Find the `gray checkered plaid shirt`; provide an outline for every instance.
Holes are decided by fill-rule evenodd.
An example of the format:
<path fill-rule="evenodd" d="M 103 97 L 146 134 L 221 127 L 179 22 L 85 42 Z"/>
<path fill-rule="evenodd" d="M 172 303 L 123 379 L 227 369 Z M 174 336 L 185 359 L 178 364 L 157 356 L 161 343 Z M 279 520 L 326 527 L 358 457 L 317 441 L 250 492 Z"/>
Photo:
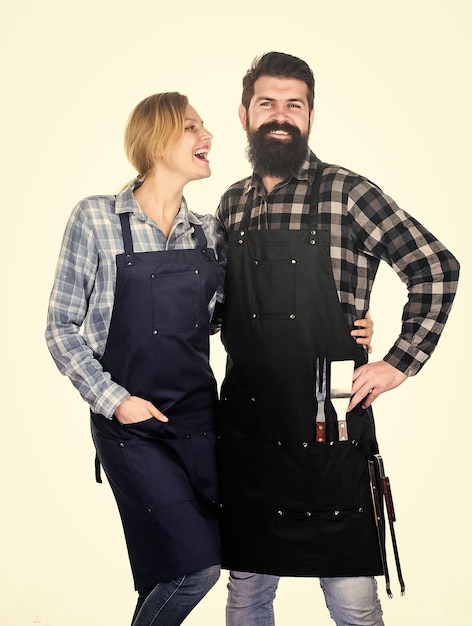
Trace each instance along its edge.
<path fill-rule="evenodd" d="M 384 359 L 399 370 L 410 376 L 417 373 L 432 353 L 446 322 L 457 287 L 459 264 L 452 254 L 429 232 L 417 221 L 396 205 L 394 201 L 364 177 L 336 165 L 327 165 L 321 180 L 318 227 L 328 232 L 333 273 L 338 295 L 349 326 L 357 319 L 363 318 L 369 307 L 369 301 L 374 279 L 381 259 L 391 265 L 408 288 L 408 300 L 403 310 L 401 334 Z M 257 173 L 232 185 L 223 195 L 216 216 L 228 233 L 238 228 L 247 202 L 252 203 L 248 229 L 301 229 L 308 225 L 310 189 L 320 160 L 310 151 L 297 176 L 276 186 L 271 192 L 267 193 Z"/>

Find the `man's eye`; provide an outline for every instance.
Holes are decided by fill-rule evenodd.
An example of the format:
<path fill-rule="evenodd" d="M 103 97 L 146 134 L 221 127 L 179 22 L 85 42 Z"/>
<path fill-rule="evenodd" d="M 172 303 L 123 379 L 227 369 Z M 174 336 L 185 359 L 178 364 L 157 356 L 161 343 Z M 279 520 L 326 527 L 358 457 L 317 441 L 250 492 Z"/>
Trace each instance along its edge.
<path fill-rule="evenodd" d="M 301 105 L 297 103 L 291 103 L 290 102 L 289 107 L 294 108 L 300 109 L 301 107 Z"/>
<path fill-rule="evenodd" d="M 269 101 L 265 101 L 267 102 L 261 102 L 261 106 L 265 107 L 269 107 L 273 104 Z"/>

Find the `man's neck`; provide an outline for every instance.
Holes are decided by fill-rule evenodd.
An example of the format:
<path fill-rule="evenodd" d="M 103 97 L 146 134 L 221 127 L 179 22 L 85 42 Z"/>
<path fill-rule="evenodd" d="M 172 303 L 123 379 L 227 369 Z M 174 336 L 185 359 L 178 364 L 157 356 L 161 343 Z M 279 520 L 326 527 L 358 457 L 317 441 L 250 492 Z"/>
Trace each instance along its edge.
<path fill-rule="evenodd" d="M 277 185 L 285 180 L 284 178 L 275 177 L 271 176 L 263 176 L 262 179 L 263 184 L 268 194 L 269 193 L 270 193 L 273 188 Z"/>

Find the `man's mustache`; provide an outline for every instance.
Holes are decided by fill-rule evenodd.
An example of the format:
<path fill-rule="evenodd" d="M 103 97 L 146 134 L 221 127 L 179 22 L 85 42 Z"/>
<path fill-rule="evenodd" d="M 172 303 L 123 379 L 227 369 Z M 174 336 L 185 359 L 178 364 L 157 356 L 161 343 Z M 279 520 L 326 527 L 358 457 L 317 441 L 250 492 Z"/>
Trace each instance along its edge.
<path fill-rule="evenodd" d="M 296 126 L 292 125 L 288 123 L 268 122 L 260 126 L 256 132 L 259 135 L 267 134 L 268 133 L 279 130 L 285 132 L 286 132 L 292 136 L 298 136 L 301 134 L 300 129 Z"/>

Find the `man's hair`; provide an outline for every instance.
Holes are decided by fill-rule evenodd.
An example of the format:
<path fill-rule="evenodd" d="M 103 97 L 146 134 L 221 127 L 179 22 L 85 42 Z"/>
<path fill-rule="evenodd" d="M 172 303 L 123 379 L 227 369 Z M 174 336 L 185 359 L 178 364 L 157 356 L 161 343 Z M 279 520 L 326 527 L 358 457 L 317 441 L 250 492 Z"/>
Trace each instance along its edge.
<path fill-rule="evenodd" d="M 307 87 L 307 98 L 310 112 L 313 108 L 314 102 L 314 95 L 315 79 L 312 71 L 306 62 L 297 57 L 285 53 L 277 52 L 268 52 L 254 59 L 250 68 L 245 75 L 243 79 L 242 105 L 248 110 L 254 91 L 254 84 L 259 77 L 264 76 L 270 76 L 274 77 L 298 79 L 306 83 Z"/>

